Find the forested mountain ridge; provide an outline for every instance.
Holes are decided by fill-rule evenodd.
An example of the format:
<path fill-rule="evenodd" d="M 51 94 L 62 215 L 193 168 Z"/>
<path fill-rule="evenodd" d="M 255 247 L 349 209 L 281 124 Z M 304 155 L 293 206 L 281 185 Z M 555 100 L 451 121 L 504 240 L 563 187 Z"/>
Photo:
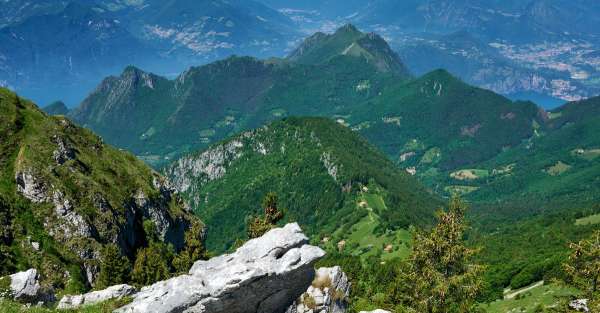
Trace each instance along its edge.
<path fill-rule="evenodd" d="M 70 115 L 75 121 L 98 132 L 109 142 L 131 151 L 151 164 L 161 166 L 183 154 L 203 148 L 228 136 L 286 116 L 322 116 L 331 118 L 361 133 L 393 159 L 421 174 L 436 175 L 437 171 L 488 160 L 503 149 L 515 146 L 533 135 L 532 121 L 541 121 L 537 108 L 533 103 L 513 102 L 494 93 L 467 85 L 443 70 L 435 71 L 416 79 L 410 79 L 398 57 L 379 36 L 360 33 L 353 25 L 346 25 L 331 35 L 317 34 L 309 38 L 287 59 L 259 60 L 247 57 L 234 57 L 186 71 L 173 81 L 130 67 L 119 77 L 109 77 Z M 345 53 L 354 50 L 358 53 Z"/>
<path fill-rule="evenodd" d="M 268 121 L 291 115 L 313 115 L 330 116 L 339 115 L 375 95 L 391 80 L 404 80 L 396 72 L 382 71 L 380 67 L 395 69 L 401 67 L 396 56 L 380 38 L 370 37 L 357 31 L 352 27 L 344 27 L 331 38 L 341 37 L 347 46 L 352 46 L 358 36 L 360 40 L 374 43 L 369 54 L 345 54 L 341 51 L 332 51 L 325 62 L 317 64 L 302 64 L 286 59 L 259 60 L 251 57 L 233 57 L 203 66 L 190 68 L 173 81 L 130 67 L 125 70 L 121 76 L 108 78 L 76 109 L 70 113 L 74 120 L 96 131 L 117 146 L 133 151 L 136 155 L 158 164 L 164 164 L 178 155 L 201 148 L 242 130 L 257 127 Z"/>
<path fill-rule="evenodd" d="M 279 197 L 279 206 L 285 210 L 285 220 L 296 221 L 316 240 L 327 237 L 332 242 L 341 241 L 356 224 L 372 224 L 377 236 L 392 243 L 395 237 L 388 232 L 405 230 L 411 225 L 429 225 L 433 217 L 433 210 L 440 204 L 439 200 L 408 174 L 399 169 L 380 152 L 357 134 L 349 129 L 325 118 L 286 118 L 257 129 L 241 133 L 211 147 L 206 150 L 186 155 L 163 170 L 174 186 L 209 227 L 208 246 L 221 251 L 231 246 L 236 240 L 245 238 L 246 224 L 250 216 L 259 214 L 261 199 L 270 192 L 275 192 Z M 380 251 L 379 247 L 371 247 L 375 251 Z"/>

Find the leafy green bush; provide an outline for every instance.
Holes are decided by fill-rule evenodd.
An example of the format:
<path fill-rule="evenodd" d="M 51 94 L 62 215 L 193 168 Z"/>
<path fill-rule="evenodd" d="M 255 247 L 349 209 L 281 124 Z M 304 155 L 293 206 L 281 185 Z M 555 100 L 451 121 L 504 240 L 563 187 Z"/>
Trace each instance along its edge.
<path fill-rule="evenodd" d="M 10 297 L 11 292 L 11 288 L 10 287 L 11 281 L 10 277 L 6 276 L 7 277 L 0 277 L 0 299 L 5 298 L 6 296 L 6 298 Z"/>

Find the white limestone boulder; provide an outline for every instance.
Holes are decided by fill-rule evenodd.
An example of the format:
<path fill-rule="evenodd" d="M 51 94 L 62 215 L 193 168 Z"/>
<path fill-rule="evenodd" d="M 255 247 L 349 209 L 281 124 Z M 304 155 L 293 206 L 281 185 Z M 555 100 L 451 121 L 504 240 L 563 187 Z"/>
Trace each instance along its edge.
<path fill-rule="evenodd" d="M 97 304 L 108 300 L 117 299 L 132 295 L 136 292 L 136 288 L 125 284 L 112 286 L 103 290 L 95 291 L 81 295 L 65 295 L 60 301 L 57 307 L 59 309 L 75 309 L 84 306 Z"/>
<path fill-rule="evenodd" d="M 580 312 L 590 312 L 589 308 L 588 307 L 588 299 L 578 299 L 574 300 L 569 303 L 569 307 L 574 310 Z"/>
<path fill-rule="evenodd" d="M 22 302 L 33 303 L 51 301 L 54 299 L 53 295 L 43 288 L 40 283 L 40 278 L 36 269 L 29 269 L 29 270 L 10 275 L 10 291 L 13 299 Z"/>
<path fill-rule="evenodd" d="M 120 313 L 140 313 L 144 312 L 165 313 L 185 312 L 204 313 L 273 313 L 284 312 L 310 285 L 314 277 L 314 263 L 326 254 L 322 249 L 308 244 L 308 239 L 302 232 L 298 224 L 294 223 L 270 231 L 261 237 L 248 241 L 234 253 L 213 258 L 207 261 L 197 261 L 188 274 L 176 277 L 142 288 L 140 292 L 133 296 L 133 302 L 117 310 Z"/>

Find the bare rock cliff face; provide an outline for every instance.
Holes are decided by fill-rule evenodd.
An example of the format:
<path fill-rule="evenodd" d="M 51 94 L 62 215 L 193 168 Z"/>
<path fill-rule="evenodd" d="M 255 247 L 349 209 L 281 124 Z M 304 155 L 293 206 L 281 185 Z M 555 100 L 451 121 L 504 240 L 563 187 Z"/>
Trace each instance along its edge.
<path fill-rule="evenodd" d="M 116 243 L 124 255 L 132 256 L 145 239 L 142 227 L 143 221 L 150 220 L 155 226 L 161 240 L 173 245 L 177 252 L 184 246 L 184 234 L 193 218 L 176 195 L 172 185 L 164 178 L 154 172 L 147 172 L 149 183 L 126 186 L 102 186 L 91 192 L 89 186 L 99 183 L 91 180 L 93 170 L 80 159 L 80 154 L 88 143 L 75 143 L 67 134 L 51 135 L 49 143 L 54 149 L 51 159 L 44 160 L 48 166 L 44 169 L 34 162 L 26 160 L 21 162 L 15 172 L 15 184 L 18 193 L 38 207 L 51 207 L 41 217 L 45 231 L 81 259 L 88 284 L 93 286 L 99 270 L 99 260 L 101 247 L 106 243 Z M 55 175 L 65 169 L 77 179 Z M 131 190 L 117 197 L 113 196 L 120 187 Z M 74 129 L 68 122 L 63 122 L 67 130 Z M 108 149 L 99 145 L 98 150 Z M 121 176 L 118 180 L 127 180 Z M 70 190 L 76 185 L 76 191 Z"/>
<path fill-rule="evenodd" d="M 81 209 L 62 192 L 59 187 L 45 183 L 43 178 L 36 176 L 32 171 L 16 173 L 17 190 L 20 194 L 35 203 L 52 205 L 54 208 L 46 218 L 44 226 L 50 235 L 62 242 L 83 260 L 88 283 L 93 285 L 99 269 L 97 260 L 99 256 L 100 243 L 105 241 L 116 243 L 125 254 L 133 254 L 143 237 L 140 227 L 142 220 L 151 220 L 155 225 L 161 240 L 172 244 L 177 251 L 183 247 L 185 230 L 189 228 L 190 222 L 185 216 L 175 216 L 170 209 L 170 203 L 175 192 L 158 181 L 163 178 L 155 177 L 155 187 L 158 192 L 156 196 L 150 197 L 140 190 L 131 196 L 129 200 L 124 202 L 122 208 L 114 208 L 100 195 L 96 196 L 96 208 L 101 216 L 106 216 L 108 220 L 100 218 L 91 220 L 80 213 Z"/>
<path fill-rule="evenodd" d="M 270 231 L 263 236 L 249 241 L 233 253 L 213 258 L 207 261 L 197 261 L 187 275 L 183 275 L 142 288 L 140 292 L 133 296 L 133 302 L 117 310 L 118 313 L 139 313 L 144 312 L 167 313 L 183 312 L 212 313 L 283 313 L 311 284 L 315 276 L 314 263 L 326 253 L 322 249 L 308 244 L 308 239 L 302 232 L 298 224 L 293 223 Z"/>

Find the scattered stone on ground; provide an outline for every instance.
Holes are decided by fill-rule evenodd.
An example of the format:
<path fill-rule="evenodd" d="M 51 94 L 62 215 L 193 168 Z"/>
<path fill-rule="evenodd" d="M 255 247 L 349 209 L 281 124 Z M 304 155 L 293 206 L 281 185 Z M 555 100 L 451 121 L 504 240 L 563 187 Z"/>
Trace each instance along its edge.
<path fill-rule="evenodd" d="M 103 290 L 95 291 L 81 295 L 65 295 L 60 301 L 57 307 L 59 309 L 76 309 L 82 306 L 92 305 L 103 302 L 108 300 L 117 299 L 132 295 L 136 292 L 136 288 L 125 284 L 120 285 L 112 286 Z"/>

